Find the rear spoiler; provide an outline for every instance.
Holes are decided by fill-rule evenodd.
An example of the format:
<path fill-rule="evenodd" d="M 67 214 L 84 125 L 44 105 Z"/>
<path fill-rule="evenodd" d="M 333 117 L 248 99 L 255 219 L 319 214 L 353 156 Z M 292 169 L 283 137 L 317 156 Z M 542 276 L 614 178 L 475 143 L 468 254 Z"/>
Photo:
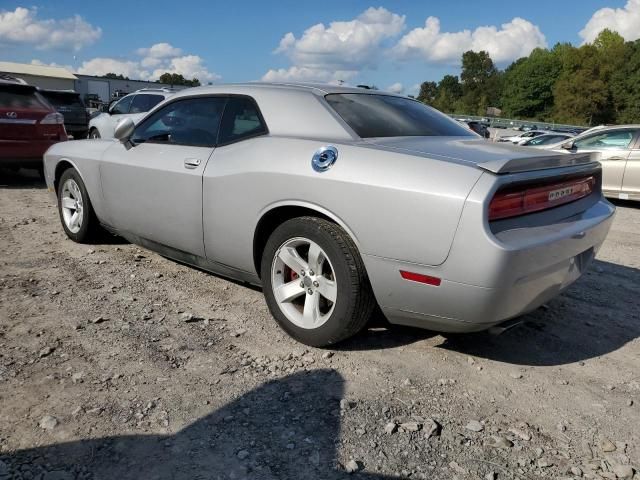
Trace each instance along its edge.
<path fill-rule="evenodd" d="M 548 155 L 523 158 L 493 160 L 486 162 L 478 163 L 478 167 L 496 174 L 504 174 L 564 167 L 582 165 L 599 161 L 600 157 L 600 153 L 594 152 L 592 153 L 559 153 Z"/>

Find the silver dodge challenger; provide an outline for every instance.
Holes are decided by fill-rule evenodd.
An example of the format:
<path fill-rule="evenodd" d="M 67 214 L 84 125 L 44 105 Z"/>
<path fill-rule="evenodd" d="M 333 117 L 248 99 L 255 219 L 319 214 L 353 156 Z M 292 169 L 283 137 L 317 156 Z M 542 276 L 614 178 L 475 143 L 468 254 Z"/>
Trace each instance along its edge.
<path fill-rule="evenodd" d="M 185 90 L 159 104 L 136 124 L 126 118 L 117 125 L 114 139 L 83 140 L 55 144 L 44 157 L 48 189 L 55 193 L 64 232 L 75 242 L 89 242 L 102 228 L 169 258 L 239 281 L 262 286 L 268 307 L 279 325 L 296 340 L 311 346 L 326 346 L 348 338 L 363 328 L 377 306 L 390 322 L 448 332 L 476 332 L 509 321 L 536 308 L 564 290 L 586 270 L 607 235 L 615 210 L 601 195 L 601 167 L 592 153 L 568 155 L 488 142 L 443 114 L 413 99 L 377 91 L 322 85 L 257 84 L 207 86 Z"/>

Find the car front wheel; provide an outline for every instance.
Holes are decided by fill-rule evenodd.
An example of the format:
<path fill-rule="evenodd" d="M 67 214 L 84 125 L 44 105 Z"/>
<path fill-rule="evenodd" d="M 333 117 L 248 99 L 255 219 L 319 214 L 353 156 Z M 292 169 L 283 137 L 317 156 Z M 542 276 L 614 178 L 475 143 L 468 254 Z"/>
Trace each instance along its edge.
<path fill-rule="evenodd" d="M 354 335 L 366 325 L 375 305 L 374 299 L 364 265 L 354 242 L 341 227 L 324 219 L 313 217 L 300 217 L 283 222 L 271 235 L 263 253 L 261 268 L 265 298 L 272 314 L 281 327 L 293 338 L 309 346 L 320 347 L 333 344 Z"/>
<path fill-rule="evenodd" d="M 59 182 L 57 195 L 58 199 L 58 208 L 61 221 L 64 230 L 67 236 L 74 241 L 80 243 L 84 243 L 92 239 L 99 229 L 98 221 L 95 215 L 84 184 L 76 169 L 70 168 L 63 172 Z"/>
<path fill-rule="evenodd" d="M 97 139 L 101 138 L 99 131 L 95 128 L 92 128 L 89 132 L 88 138 L 93 139 Z"/>

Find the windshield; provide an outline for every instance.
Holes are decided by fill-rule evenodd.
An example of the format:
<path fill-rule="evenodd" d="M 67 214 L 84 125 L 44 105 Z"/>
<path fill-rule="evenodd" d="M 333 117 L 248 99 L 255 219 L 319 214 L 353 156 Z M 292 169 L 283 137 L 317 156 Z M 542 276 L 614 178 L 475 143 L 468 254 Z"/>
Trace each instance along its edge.
<path fill-rule="evenodd" d="M 413 99 L 380 94 L 355 94 L 330 94 L 325 97 L 328 103 L 360 138 L 385 137 L 420 136 L 477 136 L 475 134 L 440 112 Z"/>

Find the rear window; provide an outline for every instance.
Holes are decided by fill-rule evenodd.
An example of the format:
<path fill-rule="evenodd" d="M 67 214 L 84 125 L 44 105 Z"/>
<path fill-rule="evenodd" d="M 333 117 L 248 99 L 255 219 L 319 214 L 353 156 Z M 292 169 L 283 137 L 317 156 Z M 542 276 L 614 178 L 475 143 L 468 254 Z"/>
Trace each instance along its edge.
<path fill-rule="evenodd" d="M 49 110 L 52 108 L 43 97 L 32 87 L 17 85 L 0 85 L 0 108 L 9 109 L 42 109 Z"/>
<path fill-rule="evenodd" d="M 387 95 L 367 94 L 330 94 L 325 97 L 329 104 L 355 132 L 360 138 L 415 136 L 476 136 L 471 132 L 440 112 L 417 101 L 412 99 Z"/>
<path fill-rule="evenodd" d="M 55 107 L 71 107 L 80 108 L 84 109 L 84 106 L 78 94 L 57 92 L 39 92 Z"/>

